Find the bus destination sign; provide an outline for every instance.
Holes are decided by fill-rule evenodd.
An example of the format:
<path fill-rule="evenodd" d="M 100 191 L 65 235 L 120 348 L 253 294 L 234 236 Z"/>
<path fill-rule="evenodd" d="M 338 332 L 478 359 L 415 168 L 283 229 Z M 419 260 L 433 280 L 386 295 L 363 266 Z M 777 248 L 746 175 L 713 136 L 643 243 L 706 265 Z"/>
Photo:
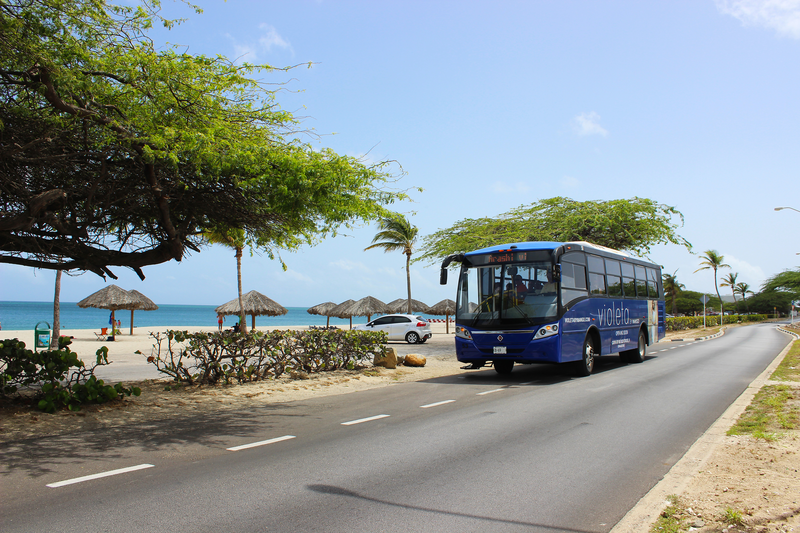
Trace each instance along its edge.
<path fill-rule="evenodd" d="M 531 254 L 528 252 L 523 252 L 507 251 L 509 250 L 492 253 L 470 256 L 470 263 L 475 266 L 492 265 L 497 265 L 518 262 L 525 262 L 531 260 Z"/>

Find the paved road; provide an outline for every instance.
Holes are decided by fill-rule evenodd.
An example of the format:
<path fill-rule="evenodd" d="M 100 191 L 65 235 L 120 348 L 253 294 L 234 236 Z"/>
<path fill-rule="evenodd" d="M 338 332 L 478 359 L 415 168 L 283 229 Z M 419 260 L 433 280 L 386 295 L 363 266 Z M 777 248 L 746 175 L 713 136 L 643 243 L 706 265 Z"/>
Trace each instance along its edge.
<path fill-rule="evenodd" d="M 165 427 L 154 424 L 119 429 L 107 434 L 71 436 L 14 444 L 0 453 L 3 463 L 12 466 L 2 474 L 3 495 L 0 510 L 4 532 L 63 531 L 301 531 L 366 532 L 448 531 L 606 532 L 646 493 L 785 346 L 790 339 L 769 324 L 737 328 L 722 337 L 701 342 L 663 343 L 653 347 L 645 364 L 624 366 L 611 359 L 589 378 L 573 379 L 556 366 L 517 367 L 510 377 L 500 377 L 491 370 L 247 411 L 207 420 L 189 418 Z M 124 468 L 139 468 L 113 476 L 72 483 L 78 477 Z"/>

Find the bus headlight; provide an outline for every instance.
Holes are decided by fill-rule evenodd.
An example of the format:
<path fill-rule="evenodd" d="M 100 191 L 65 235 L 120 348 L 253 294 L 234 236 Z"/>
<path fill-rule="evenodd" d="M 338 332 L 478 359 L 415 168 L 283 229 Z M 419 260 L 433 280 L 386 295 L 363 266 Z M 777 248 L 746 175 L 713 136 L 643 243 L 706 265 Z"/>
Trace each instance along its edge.
<path fill-rule="evenodd" d="M 465 328 L 460 326 L 456 326 L 455 329 L 455 336 L 458 337 L 469 340 L 473 340 L 472 339 L 470 332 Z"/>
<path fill-rule="evenodd" d="M 544 326 L 537 331 L 535 338 L 543 338 L 555 335 L 558 333 L 559 327 L 557 324 L 550 325 Z"/>

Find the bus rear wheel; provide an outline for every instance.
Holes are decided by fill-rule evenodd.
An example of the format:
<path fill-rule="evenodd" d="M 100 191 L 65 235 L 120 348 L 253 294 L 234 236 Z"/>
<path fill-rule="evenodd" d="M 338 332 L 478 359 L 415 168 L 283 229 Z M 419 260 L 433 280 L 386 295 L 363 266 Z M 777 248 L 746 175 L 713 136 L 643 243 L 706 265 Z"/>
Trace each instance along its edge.
<path fill-rule="evenodd" d="M 573 363 L 575 376 L 582 377 L 589 376 L 592 372 L 594 368 L 595 358 L 594 344 L 588 334 L 584 341 L 582 355 L 582 359 Z"/>
<path fill-rule="evenodd" d="M 509 374 L 513 371 L 514 362 L 506 360 L 500 360 L 498 361 L 494 361 L 493 364 L 495 371 L 499 374 Z"/>
<path fill-rule="evenodd" d="M 637 347 L 636 349 L 620 352 L 620 356 L 623 362 L 628 363 L 641 363 L 645 360 L 646 352 L 646 341 L 645 332 L 641 329 L 638 336 Z"/>

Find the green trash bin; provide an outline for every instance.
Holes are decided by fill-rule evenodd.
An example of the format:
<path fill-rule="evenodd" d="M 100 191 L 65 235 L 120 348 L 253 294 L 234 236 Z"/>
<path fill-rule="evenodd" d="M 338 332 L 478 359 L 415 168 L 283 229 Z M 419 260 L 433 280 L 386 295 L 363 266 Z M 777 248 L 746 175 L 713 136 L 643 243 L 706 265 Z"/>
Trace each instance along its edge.
<path fill-rule="evenodd" d="M 45 321 L 41 321 L 35 325 L 35 350 L 37 353 L 39 348 L 49 349 L 50 347 L 51 327 L 49 323 Z M 47 329 L 40 328 L 40 324 L 46 324 Z"/>

